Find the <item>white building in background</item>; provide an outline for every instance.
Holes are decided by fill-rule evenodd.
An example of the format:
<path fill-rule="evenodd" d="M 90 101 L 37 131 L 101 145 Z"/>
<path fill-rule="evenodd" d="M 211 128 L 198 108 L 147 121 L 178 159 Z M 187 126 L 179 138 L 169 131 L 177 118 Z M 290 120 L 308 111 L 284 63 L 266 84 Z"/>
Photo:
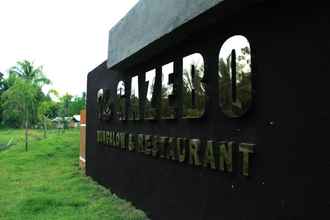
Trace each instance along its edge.
<path fill-rule="evenodd" d="M 80 126 L 80 115 L 75 115 L 71 117 L 57 117 L 53 119 L 52 120 L 53 126 L 58 129 L 64 128 L 64 120 L 67 123 L 69 128 L 76 128 Z"/>

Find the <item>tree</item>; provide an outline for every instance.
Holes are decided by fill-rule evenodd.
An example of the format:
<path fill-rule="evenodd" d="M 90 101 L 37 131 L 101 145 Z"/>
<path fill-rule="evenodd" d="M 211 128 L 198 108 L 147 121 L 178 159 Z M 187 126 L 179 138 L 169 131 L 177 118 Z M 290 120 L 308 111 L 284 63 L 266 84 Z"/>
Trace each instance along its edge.
<path fill-rule="evenodd" d="M 40 88 L 44 85 L 50 84 L 50 80 L 47 78 L 45 76 L 43 72 L 43 68 L 42 66 L 36 67 L 34 67 L 34 63 L 26 60 L 22 60 L 24 61 L 18 61 L 16 65 L 9 70 L 9 74 L 16 74 L 18 77 L 31 82 L 32 84 L 37 86 Z"/>
<path fill-rule="evenodd" d="M 77 96 L 76 96 L 72 98 L 74 99 L 70 100 L 69 110 L 68 111 L 70 116 L 76 115 L 80 114 L 80 111 L 84 109 L 85 109 L 86 101 L 86 95 L 84 92 L 81 97 Z"/>
<path fill-rule="evenodd" d="M 58 106 L 54 101 L 50 100 L 44 100 L 38 107 L 38 117 L 42 124 L 44 131 L 44 138 L 48 137 L 47 136 L 47 124 L 49 123 L 50 119 L 56 117 L 56 113 L 58 108 Z"/>
<path fill-rule="evenodd" d="M 0 72 L 0 91 L 3 87 L 4 77 L 3 79 L 4 74 Z"/>
<path fill-rule="evenodd" d="M 1 79 L 0 86 L 1 103 L 3 120 L 7 125 L 17 127 L 25 127 L 25 144 L 26 152 L 28 149 L 28 129 L 33 125 L 38 122 L 38 114 L 37 110 L 41 110 L 41 114 L 46 114 L 45 105 L 48 106 L 48 104 L 43 104 L 43 106 L 39 107 L 40 103 L 47 100 L 47 96 L 42 91 L 43 86 L 50 83 L 50 80 L 45 77 L 41 66 L 37 67 L 34 66 L 33 62 L 25 60 L 23 61 L 19 61 L 14 67 L 10 68 L 8 78 L 6 79 Z M 51 99 L 48 99 L 49 102 Z"/>
<path fill-rule="evenodd" d="M 67 93 L 65 95 L 60 98 L 60 104 L 59 111 L 58 115 L 62 118 L 63 127 L 63 131 L 64 133 L 64 129 L 68 128 L 68 124 L 66 118 L 69 114 L 69 109 L 71 101 L 73 97 L 73 96 Z"/>
<path fill-rule="evenodd" d="M 16 118 L 20 124 L 24 126 L 25 130 L 25 148 L 28 152 L 28 130 L 31 124 L 33 114 L 36 104 L 36 100 L 38 88 L 29 81 L 21 79 L 16 79 L 14 85 L 2 94 L 3 106 L 3 113 L 4 120 L 11 120 L 12 118 Z"/>
<path fill-rule="evenodd" d="M 9 76 L 6 82 L 7 89 L 14 85 L 17 79 L 20 79 L 25 81 L 35 87 L 36 93 L 34 106 L 35 108 L 31 110 L 30 121 L 31 124 L 35 124 L 38 122 L 38 118 L 37 107 L 40 103 L 46 99 L 45 95 L 42 91 L 42 87 L 45 85 L 50 84 L 50 79 L 46 78 L 43 72 L 43 68 L 42 66 L 36 67 L 33 62 L 27 61 L 28 60 L 24 60 L 16 63 L 16 65 L 9 69 Z M 16 127 L 17 125 L 17 118 L 12 118 L 12 122 L 13 124 L 16 120 Z"/>
<path fill-rule="evenodd" d="M 1 96 L 6 89 L 7 89 L 6 86 L 5 80 L 3 76 L 4 76 L 1 72 L 0 75 L 0 98 Z M 2 121 L 2 106 L 0 101 L 0 121 Z"/>
<path fill-rule="evenodd" d="M 7 78 L 4 78 L 2 74 L 2 76 L 0 80 L 0 97 L 1 97 L 3 93 L 9 89 L 10 87 L 14 85 L 16 78 L 17 80 L 17 75 L 15 74 L 9 74 Z M 3 116 L 2 118 L 3 113 L 3 109 L 2 105 L 3 101 L 1 99 L 0 102 L 0 119 L 2 123 L 3 121 Z M 14 119 L 13 121 L 15 121 Z"/>

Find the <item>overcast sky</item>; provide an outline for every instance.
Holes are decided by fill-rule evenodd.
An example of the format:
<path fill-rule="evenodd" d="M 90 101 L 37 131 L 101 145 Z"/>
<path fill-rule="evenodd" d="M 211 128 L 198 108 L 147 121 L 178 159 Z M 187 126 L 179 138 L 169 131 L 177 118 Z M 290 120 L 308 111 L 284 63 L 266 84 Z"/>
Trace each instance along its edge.
<path fill-rule="evenodd" d="M 108 31 L 136 4 L 138 0 L 33 0 L 0 0 L 0 72 L 4 73 L 19 60 L 27 59 L 32 61 L 37 65 L 43 65 L 45 74 L 53 83 L 51 87 L 59 90 L 61 94 L 68 92 L 74 95 L 79 95 L 86 90 L 86 78 L 88 72 L 107 59 Z"/>

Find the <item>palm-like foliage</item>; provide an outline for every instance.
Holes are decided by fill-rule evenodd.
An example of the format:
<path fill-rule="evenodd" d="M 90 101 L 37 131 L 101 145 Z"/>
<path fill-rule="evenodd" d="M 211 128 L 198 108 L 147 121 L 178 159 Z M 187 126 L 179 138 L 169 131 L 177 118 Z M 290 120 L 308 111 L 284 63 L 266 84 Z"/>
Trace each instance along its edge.
<path fill-rule="evenodd" d="M 1 92 L 4 86 L 4 79 L 3 78 L 4 74 L 0 72 L 0 90 Z"/>
<path fill-rule="evenodd" d="M 204 74 L 204 66 L 205 65 L 194 62 L 191 65 L 191 70 L 185 69 L 183 71 L 183 107 L 184 115 L 188 117 L 199 117 L 203 114 L 204 110 L 205 102 L 205 88 L 202 82 Z M 192 75 L 193 68 L 195 73 L 193 78 Z"/>
<path fill-rule="evenodd" d="M 35 67 L 33 63 L 26 60 L 19 62 L 17 62 L 16 66 L 12 67 L 9 71 L 9 77 L 3 84 L 1 89 L 6 90 L 1 95 L 4 120 L 10 122 L 11 126 L 15 121 L 17 126 L 24 125 L 25 129 L 25 141 L 26 151 L 28 148 L 28 130 L 33 124 L 37 122 L 37 106 L 46 98 L 42 91 L 42 87 L 47 84 L 50 84 L 50 80 L 45 77 L 42 70 L 42 66 Z"/>
<path fill-rule="evenodd" d="M 41 87 L 44 85 L 50 84 L 50 80 L 44 76 L 42 66 L 36 67 L 34 67 L 34 63 L 26 60 L 22 61 L 17 62 L 16 66 L 12 67 L 9 71 L 10 76 L 12 74 L 19 76 L 18 77 L 28 81 L 32 82 L 32 84 L 39 86 L 37 87 Z"/>
<path fill-rule="evenodd" d="M 46 97 L 42 91 L 42 86 L 50 84 L 50 79 L 46 78 L 43 72 L 43 67 L 41 66 L 35 66 L 33 62 L 25 60 L 22 61 L 18 61 L 15 66 L 11 67 L 9 71 L 9 77 L 7 81 L 8 87 L 9 88 L 15 83 L 17 79 L 20 79 L 30 84 L 35 87 L 37 91 L 36 96 L 36 101 L 35 106 L 31 109 L 33 116 L 30 118 L 32 119 L 31 124 L 33 124 L 37 123 L 37 110 L 36 112 L 37 107 L 41 102 L 45 100 Z"/>
<path fill-rule="evenodd" d="M 38 91 L 36 87 L 26 81 L 21 79 L 17 79 L 14 84 L 6 91 L 2 95 L 2 105 L 4 109 L 3 113 L 4 117 L 4 120 L 11 120 L 16 119 L 15 121 L 17 122 L 16 126 L 21 126 L 25 124 L 25 119 L 31 122 L 35 108 L 36 102 L 37 102 L 36 97 Z M 28 119 L 24 118 L 28 115 Z"/>
<path fill-rule="evenodd" d="M 224 112 L 232 117 L 238 117 L 244 114 L 247 110 L 251 104 L 252 96 L 251 70 L 251 60 L 250 51 L 249 47 L 243 47 L 239 53 L 238 60 L 236 60 L 236 90 L 237 96 L 235 101 L 233 100 L 232 81 L 232 72 L 231 67 L 232 59 L 231 54 L 226 57 L 219 57 L 219 69 L 220 73 L 219 82 L 220 100 L 220 104 Z"/>

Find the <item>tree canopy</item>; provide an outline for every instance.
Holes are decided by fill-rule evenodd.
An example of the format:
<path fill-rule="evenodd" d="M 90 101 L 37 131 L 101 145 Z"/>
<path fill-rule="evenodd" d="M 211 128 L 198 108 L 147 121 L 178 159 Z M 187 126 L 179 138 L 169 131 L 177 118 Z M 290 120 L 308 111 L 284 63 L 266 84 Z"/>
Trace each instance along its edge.
<path fill-rule="evenodd" d="M 45 85 L 50 85 L 51 81 L 46 77 L 42 66 L 37 66 L 32 62 L 25 60 L 15 63 L 17 64 L 7 71 L 7 74 L 0 77 L 0 120 L 3 125 L 10 127 L 24 127 L 27 120 L 29 127 L 36 126 L 45 127 L 45 123 L 49 124 L 50 120 L 59 117 L 67 117 L 79 114 L 81 110 L 85 108 L 85 104 L 86 94 L 84 93 L 80 96 L 73 96 L 69 94 L 59 97 L 59 92 L 53 89 L 51 89 L 45 94 L 42 89 Z"/>

